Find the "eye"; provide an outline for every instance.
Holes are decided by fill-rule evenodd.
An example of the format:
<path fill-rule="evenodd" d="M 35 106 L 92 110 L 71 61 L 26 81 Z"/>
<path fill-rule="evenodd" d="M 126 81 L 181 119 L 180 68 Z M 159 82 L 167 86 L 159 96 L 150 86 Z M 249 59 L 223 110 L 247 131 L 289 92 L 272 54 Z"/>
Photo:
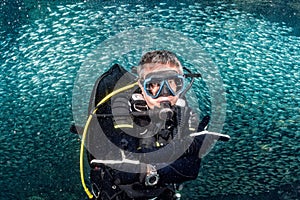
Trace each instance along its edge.
<path fill-rule="evenodd" d="M 153 88 L 160 87 L 160 84 L 158 83 L 151 83 L 149 84 L 150 88 Z"/>
<path fill-rule="evenodd" d="M 168 81 L 169 85 L 175 85 L 176 83 L 177 82 L 173 79 L 169 79 Z"/>

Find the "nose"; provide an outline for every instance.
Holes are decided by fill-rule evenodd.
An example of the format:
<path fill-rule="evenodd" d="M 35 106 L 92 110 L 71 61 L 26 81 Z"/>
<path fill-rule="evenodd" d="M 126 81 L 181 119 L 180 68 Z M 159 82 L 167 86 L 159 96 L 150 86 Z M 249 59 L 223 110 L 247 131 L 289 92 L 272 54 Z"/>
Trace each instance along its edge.
<path fill-rule="evenodd" d="M 161 92 L 161 96 L 172 96 L 172 94 L 168 87 L 167 86 L 165 82 L 164 84 Z"/>

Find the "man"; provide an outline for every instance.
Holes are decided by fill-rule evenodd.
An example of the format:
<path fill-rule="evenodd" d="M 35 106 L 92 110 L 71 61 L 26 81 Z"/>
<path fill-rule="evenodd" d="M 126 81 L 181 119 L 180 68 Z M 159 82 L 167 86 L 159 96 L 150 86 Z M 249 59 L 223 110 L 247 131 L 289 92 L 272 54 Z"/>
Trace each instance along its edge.
<path fill-rule="evenodd" d="M 192 137 L 189 134 L 205 130 L 203 129 L 208 123 L 208 118 L 205 118 L 200 124 L 196 116 L 188 106 L 184 96 L 185 90 L 185 78 L 183 72 L 183 68 L 177 57 L 172 52 L 164 50 L 158 50 L 149 52 L 142 56 L 137 68 L 138 78 L 138 87 L 128 91 L 118 93 L 111 98 L 108 111 L 112 113 L 112 118 L 101 117 L 102 112 L 107 111 L 107 108 L 103 109 L 100 108 L 98 119 L 107 138 L 114 144 L 109 146 L 101 145 L 98 150 L 102 152 L 101 156 L 94 155 L 90 152 L 89 160 L 92 168 L 91 173 L 91 180 L 93 188 L 94 198 L 103 200 L 110 199 L 175 199 L 179 198 L 179 194 L 176 193 L 182 183 L 191 180 L 196 179 L 200 166 L 201 156 L 199 153 L 203 140 L 203 135 Z M 114 145 L 118 147 L 115 154 L 110 146 Z M 121 157 L 120 160 L 114 156 L 120 152 Z M 91 142 L 97 146 L 96 141 Z M 96 98 L 96 102 L 101 100 Z M 110 160 L 119 160 L 114 162 Z"/>

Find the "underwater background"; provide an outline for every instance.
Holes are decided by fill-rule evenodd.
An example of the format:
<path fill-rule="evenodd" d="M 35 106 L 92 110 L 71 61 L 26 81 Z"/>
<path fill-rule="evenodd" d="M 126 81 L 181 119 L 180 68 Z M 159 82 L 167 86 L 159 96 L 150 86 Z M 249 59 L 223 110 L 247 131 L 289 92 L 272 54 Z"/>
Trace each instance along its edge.
<path fill-rule="evenodd" d="M 299 0 L 213 1 L 141 1 L 137 0 L 119 1 L 91 1 L 68 0 L 58 1 L 34 0 L 1 0 L 0 5 L 0 135 L 1 145 L 0 149 L 1 161 L 0 199 L 20 199 L 37 200 L 60 199 L 86 199 L 79 177 L 79 159 L 80 137 L 68 131 L 73 122 L 72 103 L 73 91 L 79 69 L 83 67 L 86 60 L 103 41 L 121 32 L 142 27 L 158 28 L 177 31 L 194 40 L 207 52 L 218 69 L 224 85 L 226 100 L 226 115 L 222 132 L 231 136 L 230 143 L 218 143 L 204 159 L 197 180 L 187 183 L 182 192 L 182 199 L 272 199 L 293 200 L 300 199 L 300 13 L 300 4 Z M 128 68 L 138 60 L 133 60 L 126 67 Z M 203 109 L 210 107 L 206 104 Z M 110 66 L 103 66 L 103 70 Z"/>

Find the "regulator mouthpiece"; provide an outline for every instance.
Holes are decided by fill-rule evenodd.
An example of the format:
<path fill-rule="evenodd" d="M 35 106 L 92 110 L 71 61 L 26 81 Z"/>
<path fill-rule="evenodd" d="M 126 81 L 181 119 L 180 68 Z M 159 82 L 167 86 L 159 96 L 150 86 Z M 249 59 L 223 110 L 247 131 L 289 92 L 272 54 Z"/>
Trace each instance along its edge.
<path fill-rule="evenodd" d="M 163 102 L 160 104 L 161 108 L 160 106 L 159 117 L 160 119 L 166 121 L 164 120 L 169 120 L 171 119 L 173 115 L 173 110 L 172 112 L 171 106 L 169 102 Z"/>

